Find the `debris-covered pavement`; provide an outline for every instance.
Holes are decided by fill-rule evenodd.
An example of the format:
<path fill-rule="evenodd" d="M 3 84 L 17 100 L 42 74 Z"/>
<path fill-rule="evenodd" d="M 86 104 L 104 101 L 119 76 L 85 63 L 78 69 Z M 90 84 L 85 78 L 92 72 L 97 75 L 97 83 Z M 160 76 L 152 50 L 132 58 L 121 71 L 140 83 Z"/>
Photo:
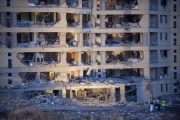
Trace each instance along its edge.
<path fill-rule="evenodd" d="M 70 119 L 89 119 L 93 120 L 95 119 L 99 120 L 110 119 L 144 119 L 150 120 L 151 119 L 180 119 L 180 109 L 178 101 L 179 99 L 179 95 L 163 96 L 160 98 L 168 100 L 170 99 L 176 99 L 177 97 L 177 101 L 173 100 L 177 104 L 169 104 L 169 101 L 167 102 L 166 111 L 167 112 L 157 111 L 155 107 L 153 112 L 149 112 L 149 105 L 146 103 L 139 103 L 135 102 L 121 103 L 118 102 L 114 103 L 95 101 L 94 102 L 94 106 L 93 103 L 87 103 L 84 101 L 73 100 L 66 98 L 60 98 L 56 96 L 46 95 L 39 95 L 29 100 L 12 100 L 1 102 L 1 104 L 5 105 L 5 109 L 9 111 L 14 111 L 20 109 L 25 109 L 36 110 L 44 112 L 51 111 L 56 117 L 56 115 L 63 119 L 69 120 Z"/>

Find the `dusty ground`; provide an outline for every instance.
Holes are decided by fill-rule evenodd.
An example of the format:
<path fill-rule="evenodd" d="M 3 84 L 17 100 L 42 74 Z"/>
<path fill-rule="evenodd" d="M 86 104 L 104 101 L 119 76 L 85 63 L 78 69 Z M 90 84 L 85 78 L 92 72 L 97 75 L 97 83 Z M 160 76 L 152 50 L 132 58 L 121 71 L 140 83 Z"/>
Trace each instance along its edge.
<path fill-rule="evenodd" d="M 19 108 L 19 113 L 17 109 L 16 109 L 14 113 L 14 110 L 8 113 L 8 111 L 1 111 L 0 116 L 1 114 L 0 119 L 9 120 L 21 120 L 30 118 L 29 119 L 31 120 L 31 117 L 29 113 L 25 114 L 26 118 L 19 118 L 21 117 L 19 116 L 24 114 L 23 113 L 26 109 L 31 110 L 35 113 L 32 114 L 33 117 L 37 117 L 33 119 L 46 120 L 44 119 L 53 120 L 117 120 L 128 119 L 133 120 L 137 119 L 144 120 L 144 119 L 149 120 L 155 119 L 170 120 L 179 120 L 180 118 L 180 107 L 176 105 L 177 106 L 172 106 L 166 107 L 166 112 L 163 113 L 162 111 L 158 112 L 154 107 L 154 112 L 149 112 L 148 105 L 146 104 L 141 104 L 130 102 L 132 103 L 127 103 L 126 106 L 119 105 L 115 105 L 111 107 L 94 107 L 86 106 L 88 107 L 83 106 L 79 107 L 73 107 L 65 105 L 61 105 L 61 106 L 54 105 L 46 107 L 36 106 L 24 106 L 24 108 Z M 21 115 L 17 115 L 16 115 L 17 113 L 19 114 Z"/>

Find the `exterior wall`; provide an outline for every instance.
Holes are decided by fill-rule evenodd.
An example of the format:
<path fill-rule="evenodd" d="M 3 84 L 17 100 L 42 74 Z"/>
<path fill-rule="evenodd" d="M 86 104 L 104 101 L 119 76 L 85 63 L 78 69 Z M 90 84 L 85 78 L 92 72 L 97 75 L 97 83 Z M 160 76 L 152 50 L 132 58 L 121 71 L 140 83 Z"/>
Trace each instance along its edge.
<path fill-rule="evenodd" d="M 29 7 L 27 3 L 29 0 L 11 0 L 11 7 L 6 7 L 6 0 L 0 0 L 1 25 L 2 29 L 0 29 L 1 37 L 1 44 L 5 46 L 0 46 L 0 86 L 8 86 L 8 87 L 17 85 L 22 82 L 22 80 L 17 73 L 22 72 L 62 72 L 70 74 L 71 72 L 73 77 L 78 78 L 79 76 L 83 77 L 83 70 L 92 69 L 96 71 L 99 69 L 103 71 L 107 69 L 114 69 L 141 68 L 144 70 L 144 74 L 145 80 L 141 83 L 133 83 L 137 85 L 137 97 L 138 102 L 146 102 L 152 97 L 156 98 L 161 95 L 168 95 L 174 93 L 174 85 L 178 80 L 180 83 L 180 33 L 180 7 L 178 7 L 180 5 L 180 1 L 177 0 L 177 11 L 175 13 L 173 8 L 174 4 L 172 0 L 167 0 L 167 6 L 163 7 L 161 4 L 161 0 L 158 0 L 158 10 L 150 10 L 150 0 L 138 0 L 138 10 L 105 10 L 105 5 L 103 0 L 101 0 L 100 5 L 100 11 L 97 11 L 97 0 L 92 1 L 93 8 L 91 14 L 91 22 L 93 26 L 88 31 L 91 35 L 91 41 L 94 45 L 90 47 L 83 47 L 83 38 L 82 34 L 87 30 L 82 28 L 82 13 L 83 15 L 82 9 L 81 0 L 79 0 L 80 5 L 76 8 L 68 8 L 66 3 L 59 6 L 50 8 L 42 7 Z M 60 47 L 35 47 L 21 48 L 17 47 L 17 33 L 21 32 L 35 32 L 33 33 L 42 32 L 57 32 L 60 42 Z M 60 21 L 58 21 L 51 27 L 17 27 L 17 18 L 16 14 L 20 12 L 55 12 L 60 14 Z M 59 52 L 63 53 L 59 57 L 60 63 L 53 65 L 41 66 L 33 67 L 25 66 L 17 57 L 17 53 L 21 52 Z M 141 62 L 129 65 L 122 64 L 110 65 L 105 63 L 105 51 L 131 51 L 133 50 L 143 50 L 143 59 Z M 141 38 L 144 43 L 140 46 L 119 46 L 107 47 L 105 44 L 106 37 L 105 36 L 106 33 L 136 33 L 134 32 L 142 34 Z M 105 15 L 139 15 L 142 17 L 139 23 L 139 27 L 130 28 L 127 30 L 123 28 L 105 28 Z M 151 76 L 155 76 L 155 71 L 150 71 L 151 68 L 158 68 L 160 67 L 168 67 L 168 76 L 164 79 L 151 82 L 150 81 Z M 79 25 L 75 28 L 71 28 L 67 26 L 66 13 L 78 13 L 80 20 Z M 66 45 L 66 32 L 74 32 L 76 37 L 75 40 L 80 42 L 79 43 L 78 47 L 70 47 Z M 82 57 L 77 53 L 83 51 L 91 51 L 91 65 L 82 65 L 80 61 Z M 68 52 L 70 53 L 74 52 L 75 56 L 74 58 L 76 62 L 79 62 L 77 66 L 69 66 L 66 61 Z M 157 55 L 158 59 L 158 63 L 150 63 L 150 50 L 155 50 L 159 53 Z M 157 33 L 157 46 L 150 46 L 150 33 L 154 32 Z M 4 47 L 8 45 L 7 44 L 7 32 L 11 32 L 12 49 Z M 160 58 L 160 50 L 167 50 L 168 56 L 166 59 Z M 153 20 L 158 21 L 158 28 L 150 28 L 150 21 Z M 8 68 L 8 53 L 12 53 L 12 68 Z M 161 23 L 160 18 L 161 15 L 167 15 L 167 22 L 166 24 L 163 18 L 163 23 Z M 12 73 L 12 84 L 8 84 L 8 73 Z M 11 18 L 11 28 L 4 27 L 7 25 L 7 18 Z M 174 80 L 174 67 L 177 67 L 177 80 Z M 178 28 L 174 29 L 174 16 L 177 16 L 177 27 Z M 174 63 L 174 50 L 177 50 L 177 61 L 178 62 Z M 177 36 L 177 44 L 178 45 L 174 46 L 174 32 Z M 96 37 L 94 33 L 101 33 L 101 37 Z M 22 16 L 22 20 L 26 20 L 29 16 Z M 98 24 L 100 20 L 100 28 L 96 27 L 96 21 Z M 7 12 L 11 12 L 11 17 L 6 16 Z M 97 51 L 101 51 L 101 55 L 96 55 Z M 99 65 L 96 64 L 96 59 L 102 64 Z M 165 33 L 168 33 L 167 40 L 165 40 Z M 163 90 L 161 93 L 161 83 L 163 86 Z M 155 18 L 151 18 L 152 14 L 156 16 Z M 160 40 L 160 35 L 162 32 L 162 40 Z M 166 92 L 166 84 L 168 84 L 168 89 Z M 100 15 L 100 19 L 97 18 L 97 15 Z M 100 44 L 100 46 L 96 44 L 96 42 Z M 180 90 L 178 87 L 178 94 Z M 92 76 L 97 77 L 95 74 Z M 7 98 L 11 98 L 8 95 Z M 62 1 L 60 0 L 60 4 Z"/>

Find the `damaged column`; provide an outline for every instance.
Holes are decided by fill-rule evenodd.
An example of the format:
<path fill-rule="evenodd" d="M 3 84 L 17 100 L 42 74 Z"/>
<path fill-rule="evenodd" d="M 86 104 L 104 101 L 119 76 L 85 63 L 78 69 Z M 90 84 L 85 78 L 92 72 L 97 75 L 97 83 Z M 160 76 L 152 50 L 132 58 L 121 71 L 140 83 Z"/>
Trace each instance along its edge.
<path fill-rule="evenodd" d="M 106 37 L 105 33 L 102 33 L 101 36 L 101 46 L 104 47 L 105 47 L 105 43 Z"/>
<path fill-rule="evenodd" d="M 125 85 L 122 86 L 124 87 L 120 87 L 120 102 L 126 102 L 125 93 Z"/>
<path fill-rule="evenodd" d="M 35 31 L 33 36 L 35 37 L 33 38 L 35 43 L 36 45 L 37 35 L 36 37 L 37 33 Z"/>
<path fill-rule="evenodd" d="M 106 78 L 106 69 L 102 69 L 101 72 L 101 76 L 102 78 Z"/>
<path fill-rule="evenodd" d="M 66 98 L 66 91 L 65 86 L 62 90 L 61 94 L 62 98 Z"/>
<path fill-rule="evenodd" d="M 83 47 L 83 33 L 79 33 L 79 43 L 78 47 Z"/>
<path fill-rule="evenodd" d="M 105 15 L 101 15 L 101 24 L 102 28 L 105 28 Z"/>
<path fill-rule="evenodd" d="M 82 51 L 78 52 L 78 66 L 81 66 L 81 52 Z"/>
<path fill-rule="evenodd" d="M 106 60 L 105 55 L 106 57 L 106 52 L 105 51 L 101 51 L 101 58 L 102 56 L 101 61 L 101 65 L 105 65 L 106 64 Z"/>
<path fill-rule="evenodd" d="M 78 71 L 80 72 L 80 78 L 83 79 L 83 70 Z"/>
<path fill-rule="evenodd" d="M 110 98 L 111 102 L 115 102 L 115 87 L 111 87 L 110 90 L 111 93 Z"/>

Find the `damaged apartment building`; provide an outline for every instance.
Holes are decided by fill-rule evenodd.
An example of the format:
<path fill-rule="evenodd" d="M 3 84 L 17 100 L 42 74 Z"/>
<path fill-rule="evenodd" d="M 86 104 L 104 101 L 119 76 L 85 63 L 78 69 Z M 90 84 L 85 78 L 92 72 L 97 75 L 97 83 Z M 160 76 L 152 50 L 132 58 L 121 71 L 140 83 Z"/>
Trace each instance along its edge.
<path fill-rule="evenodd" d="M 93 100 L 113 102 L 128 102 L 132 101 L 139 102 L 146 102 L 151 98 L 156 98 L 159 96 L 180 93 L 180 41 L 177 40 L 180 39 L 180 22 L 180 8 L 176 7 L 180 4 L 180 0 L 1 0 L 0 3 L 0 89 L 1 100 L 13 99 L 18 97 L 22 99 L 29 99 L 40 94 L 45 95 L 51 94 L 62 97 L 82 101 L 91 101 Z"/>

